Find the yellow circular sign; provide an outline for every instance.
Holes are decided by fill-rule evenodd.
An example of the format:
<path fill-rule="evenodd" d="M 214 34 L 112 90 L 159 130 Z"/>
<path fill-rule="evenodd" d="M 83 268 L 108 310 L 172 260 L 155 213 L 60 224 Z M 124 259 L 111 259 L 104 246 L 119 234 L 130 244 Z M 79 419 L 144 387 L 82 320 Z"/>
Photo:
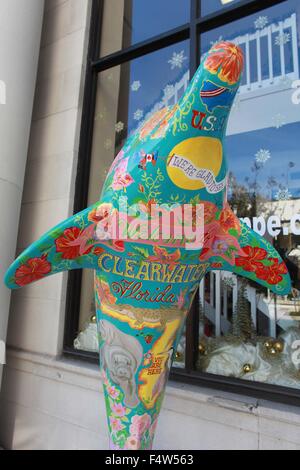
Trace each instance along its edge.
<path fill-rule="evenodd" d="M 183 189 L 196 190 L 206 187 L 202 179 L 194 178 L 193 175 L 196 175 L 198 170 L 204 169 L 210 171 L 214 176 L 216 178 L 221 168 L 223 154 L 221 141 L 216 138 L 199 136 L 187 139 L 181 142 L 174 147 L 170 153 L 167 163 L 167 171 L 170 178 L 175 185 Z M 177 165 L 172 162 L 179 162 L 179 159 L 174 159 L 175 156 L 182 157 L 180 160 L 180 164 Z"/>

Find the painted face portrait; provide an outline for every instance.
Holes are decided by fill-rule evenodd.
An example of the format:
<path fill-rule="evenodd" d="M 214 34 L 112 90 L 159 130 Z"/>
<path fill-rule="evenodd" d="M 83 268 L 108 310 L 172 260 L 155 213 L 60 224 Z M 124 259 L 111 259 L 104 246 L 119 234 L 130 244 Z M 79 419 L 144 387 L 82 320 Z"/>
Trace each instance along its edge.
<path fill-rule="evenodd" d="M 124 394 L 124 404 L 128 407 L 132 408 L 136 406 L 138 402 L 137 392 L 136 373 L 141 363 L 143 356 L 143 350 L 138 340 L 123 332 L 118 329 L 111 323 L 102 319 L 99 323 L 99 330 L 102 343 L 100 346 L 100 362 L 104 372 L 110 376 L 113 383 L 119 385 Z"/>

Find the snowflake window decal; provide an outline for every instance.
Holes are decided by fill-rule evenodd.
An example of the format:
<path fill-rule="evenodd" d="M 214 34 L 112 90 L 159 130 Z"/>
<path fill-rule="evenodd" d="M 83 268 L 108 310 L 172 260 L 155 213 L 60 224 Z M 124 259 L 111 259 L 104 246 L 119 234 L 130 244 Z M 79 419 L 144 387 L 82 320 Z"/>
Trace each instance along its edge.
<path fill-rule="evenodd" d="M 266 25 L 267 27 L 268 21 L 268 17 L 266 16 L 260 16 L 254 21 L 254 25 L 256 29 L 263 29 Z"/>
<path fill-rule="evenodd" d="M 112 146 L 112 140 L 108 138 L 107 138 L 104 143 L 104 147 L 106 150 L 110 150 Z"/>
<path fill-rule="evenodd" d="M 106 118 L 107 110 L 105 106 L 103 107 L 102 107 L 101 111 L 96 114 L 94 120 L 96 121 L 100 120 L 104 120 Z"/>
<path fill-rule="evenodd" d="M 275 195 L 275 199 L 278 201 L 282 201 L 291 199 L 292 195 L 289 191 L 288 188 L 280 188 L 276 193 Z"/>
<path fill-rule="evenodd" d="M 131 90 L 135 92 L 138 91 L 141 86 L 141 82 L 138 80 L 136 80 L 132 82 L 131 86 Z"/>
<path fill-rule="evenodd" d="M 273 124 L 276 129 L 278 129 L 282 127 L 286 124 L 286 120 L 285 116 L 284 116 L 280 113 L 278 113 L 272 118 Z"/>
<path fill-rule="evenodd" d="M 172 58 L 168 60 L 168 62 L 170 65 L 172 70 L 176 68 L 182 68 L 183 62 L 188 59 L 187 58 L 184 54 L 184 50 L 183 50 L 179 53 L 173 52 L 172 57 Z"/>
<path fill-rule="evenodd" d="M 115 126 L 115 130 L 118 134 L 119 133 L 124 129 L 124 123 L 121 121 L 120 121 L 116 123 Z"/>
<path fill-rule="evenodd" d="M 275 38 L 275 45 L 280 46 L 284 45 L 290 42 L 291 37 L 290 33 L 286 32 L 282 32 L 284 33 L 278 34 Z"/>
<path fill-rule="evenodd" d="M 142 110 L 141 109 L 137 109 L 134 113 L 133 118 L 135 119 L 133 120 L 139 121 L 141 118 L 142 120 L 142 118 L 144 114 Z"/>
<path fill-rule="evenodd" d="M 263 164 L 267 162 L 271 157 L 271 155 L 270 150 L 266 149 L 260 149 L 255 155 L 255 159 L 257 163 L 259 163 Z"/>

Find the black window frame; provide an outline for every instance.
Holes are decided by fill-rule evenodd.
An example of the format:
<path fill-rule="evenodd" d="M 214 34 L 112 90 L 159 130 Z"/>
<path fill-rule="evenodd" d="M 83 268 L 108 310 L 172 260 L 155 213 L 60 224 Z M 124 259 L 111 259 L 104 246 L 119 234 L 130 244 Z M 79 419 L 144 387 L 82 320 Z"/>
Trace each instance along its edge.
<path fill-rule="evenodd" d="M 92 0 L 90 34 L 86 66 L 85 84 L 76 181 L 73 214 L 77 213 L 87 207 L 90 165 L 96 99 L 97 77 L 99 73 L 108 69 L 187 39 L 189 39 L 190 65 L 190 77 L 194 74 L 199 64 L 201 34 L 229 23 L 243 18 L 280 3 L 288 2 L 288 0 L 243 0 L 204 17 L 201 16 L 199 0 L 185 0 L 190 2 L 190 22 L 131 46 L 103 57 L 99 57 L 101 30 L 104 0 Z M 198 348 L 198 327 L 199 323 L 198 302 L 198 296 L 196 296 L 186 321 L 186 343 L 190 345 L 186 350 L 185 368 L 172 368 L 170 375 L 170 380 L 177 381 L 249 396 L 262 399 L 300 406 L 300 390 L 266 383 L 246 381 L 242 379 L 210 374 L 203 372 L 197 371 L 195 366 Z M 74 339 L 78 333 L 82 270 L 75 270 L 68 274 L 63 355 L 70 358 L 84 360 L 96 363 L 98 359 L 98 353 L 76 350 L 73 346 Z"/>

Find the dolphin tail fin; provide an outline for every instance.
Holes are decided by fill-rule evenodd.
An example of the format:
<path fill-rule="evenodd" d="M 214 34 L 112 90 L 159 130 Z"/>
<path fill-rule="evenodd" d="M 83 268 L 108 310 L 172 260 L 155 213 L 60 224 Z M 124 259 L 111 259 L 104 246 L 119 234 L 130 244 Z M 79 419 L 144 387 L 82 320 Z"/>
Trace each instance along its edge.
<path fill-rule="evenodd" d="M 72 216 L 48 231 L 38 240 L 31 245 L 11 264 L 6 273 L 4 280 L 8 288 L 12 289 L 16 289 L 31 283 L 52 274 L 68 270 L 86 268 L 96 268 L 98 257 L 102 249 L 100 243 L 96 241 L 94 236 L 96 228 L 96 223 L 95 212 L 99 204 L 99 202 Z"/>
<path fill-rule="evenodd" d="M 218 251 L 218 246 L 214 241 L 214 247 L 210 250 L 203 250 L 200 259 L 207 259 L 210 264 L 209 270 L 221 270 L 228 271 L 256 282 L 279 295 L 287 295 L 291 290 L 291 280 L 286 265 L 277 251 L 267 240 L 255 232 L 244 223 L 238 219 L 228 206 L 223 210 L 227 212 L 227 216 L 223 217 L 223 222 L 227 228 L 231 226 L 224 237 L 222 227 L 215 237 L 215 241 L 220 240 L 219 248 L 222 249 L 222 241 L 224 246 L 222 254 L 216 256 L 216 247 Z M 224 250 L 229 245 L 229 249 L 224 254 Z M 206 255 L 211 251 L 211 256 Z"/>

